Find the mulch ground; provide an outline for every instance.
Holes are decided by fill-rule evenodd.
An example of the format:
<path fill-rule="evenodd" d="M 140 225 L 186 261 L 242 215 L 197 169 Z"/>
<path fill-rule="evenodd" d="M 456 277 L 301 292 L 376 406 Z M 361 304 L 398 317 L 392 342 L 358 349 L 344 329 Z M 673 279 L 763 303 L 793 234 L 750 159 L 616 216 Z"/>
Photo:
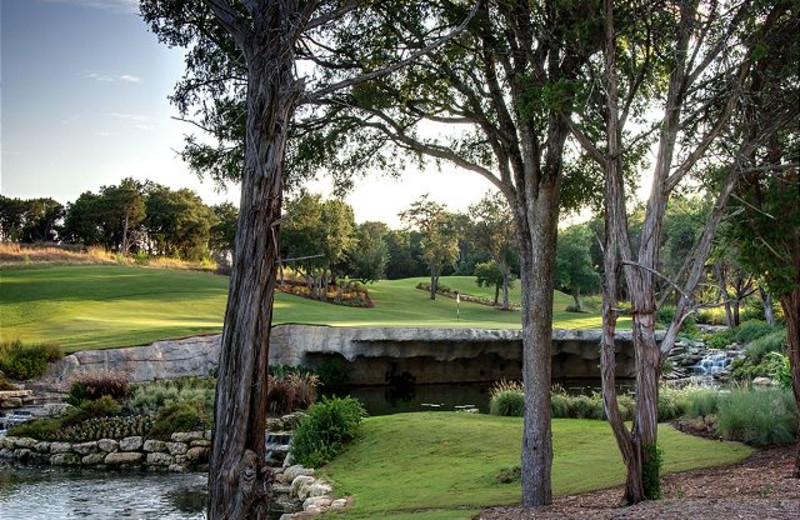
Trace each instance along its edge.
<path fill-rule="evenodd" d="M 691 519 L 716 520 L 800 520 L 800 480 L 789 478 L 794 463 L 795 447 L 760 450 L 740 464 L 668 475 L 661 480 L 664 499 L 623 508 L 618 507 L 624 490 L 618 487 L 580 495 L 556 497 L 552 506 L 528 510 L 506 507 L 489 509 L 474 517 L 474 520 L 604 520 L 609 519 L 632 520 L 678 520 Z"/>

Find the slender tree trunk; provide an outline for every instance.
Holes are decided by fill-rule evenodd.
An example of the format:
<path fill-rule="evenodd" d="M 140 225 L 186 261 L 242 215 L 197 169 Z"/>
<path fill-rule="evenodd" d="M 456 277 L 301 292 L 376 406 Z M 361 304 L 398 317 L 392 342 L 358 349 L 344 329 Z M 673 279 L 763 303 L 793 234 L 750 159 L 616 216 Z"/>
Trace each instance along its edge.
<path fill-rule="evenodd" d="M 716 261 L 714 266 L 716 273 L 720 295 L 723 300 L 726 319 L 726 324 L 729 329 L 733 329 L 734 325 L 732 310 L 730 300 L 730 296 L 727 290 L 727 280 L 722 266 L 720 261 Z"/>
<path fill-rule="evenodd" d="M 500 289 L 501 289 L 500 285 L 496 285 L 495 287 L 494 306 L 496 307 L 498 306 Z"/>
<path fill-rule="evenodd" d="M 438 277 L 436 275 L 436 271 L 434 267 L 432 267 L 431 270 L 430 293 L 430 299 L 435 301 L 437 286 L 437 281 Z"/>
<path fill-rule="evenodd" d="M 788 346 L 792 377 L 792 387 L 797 405 L 798 415 L 798 426 L 800 429 L 800 279 L 797 285 L 792 292 L 781 294 L 780 299 L 781 304 L 786 320 Z M 792 476 L 796 478 L 800 478 L 800 430 L 799 430 L 796 456 Z"/>
<path fill-rule="evenodd" d="M 539 193 L 533 205 L 534 215 L 528 214 L 521 235 L 521 253 L 522 269 L 521 275 L 522 297 L 521 305 L 523 349 L 523 378 L 526 397 L 521 465 L 522 481 L 522 500 L 524 508 L 550 504 L 552 500 L 551 476 L 553 455 L 552 449 L 550 396 L 553 300 L 558 212 L 558 179 L 554 178 L 550 186 L 540 185 Z"/>
<path fill-rule="evenodd" d="M 122 249 L 122 254 L 127 255 L 130 247 L 128 239 L 129 217 L 128 213 L 126 211 L 125 218 L 123 224 Z"/>
<path fill-rule="evenodd" d="M 509 298 L 509 275 L 506 271 L 503 274 L 503 304 L 502 309 L 507 311 L 510 307 Z"/>
<path fill-rule="evenodd" d="M 259 520 L 266 518 L 269 501 L 269 487 L 272 476 L 265 464 L 265 423 L 267 407 L 267 385 L 269 342 L 276 274 L 276 261 L 279 254 L 278 229 L 281 213 L 283 165 L 288 129 L 298 91 L 293 75 L 291 52 L 280 48 L 280 43 L 260 40 L 252 44 L 259 46 L 248 61 L 248 75 L 246 141 L 240 208 L 229 294 L 221 345 L 219 378 L 216 391 L 213 449 L 210 462 L 208 520 L 236 519 Z M 262 30 L 260 34 L 273 34 Z"/>
<path fill-rule="evenodd" d="M 737 293 L 737 299 L 732 302 L 733 326 L 737 328 L 740 324 L 740 303 L 739 296 Z"/>
<path fill-rule="evenodd" d="M 776 326 L 776 320 L 773 307 L 772 297 L 763 287 L 759 286 L 759 290 L 762 300 L 764 307 L 764 312 L 765 320 L 769 326 Z"/>

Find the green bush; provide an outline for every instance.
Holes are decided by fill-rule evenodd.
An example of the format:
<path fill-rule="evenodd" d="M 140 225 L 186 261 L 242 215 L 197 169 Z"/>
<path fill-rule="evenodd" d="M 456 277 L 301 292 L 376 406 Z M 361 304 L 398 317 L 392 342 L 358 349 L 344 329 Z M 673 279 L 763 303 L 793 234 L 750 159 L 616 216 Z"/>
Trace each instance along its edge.
<path fill-rule="evenodd" d="M 18 338 L 16 341 L 0 343 L 0 372 L 11 378 L 22 380 L 28 380 L 42 375 L 48 369 L 48 363 L 61 359 L 63 355 L 59 347 L 49 344 L 24 346 Z"/>
<path fill-rule="evenodd" d="M 724 349 L 736 341 L 736 329 L 727 329 L 722 331 L 705 335 L 703 338 L 708 348 L 715 349 Z"/>
<path fill-rule="evenodd" d="M 796 439 L 797 427 L 797 419 L 796 404 L 792 392 L 781 389 L 768 389 L 762 390 L 743 389 L 734 391 L 719 400 L 716 427 L 717 433 L 727 440 L 734 440 L 757 446 L 784 445 L 793 443 Z"/>
<path fill-rule="evenodd" d="M 298 463 L 308 467 L 318 467 L 329 461 L 341 451 L 345 443 L 349 442 L 354 439 L 357 434 L 361 420 L 366 416 L 366 411 L 358 400 L 350 397 L 342 398 L 331 398 L 323 397 L 320 401 L 310 407 L 295 431 L 291 452 L 294 460 Z"/>
<path fill-rule="evenodd" d="M 771 353 L 771 358 L 775 361 L 777 366 L 773 375 L 774 379 L 780 384 L 781 388 L 788 390 L 792 390 L 793 378 L 790 361 L 789 357 L 784 354 L 776 352 Z"/>
<path fill-rule="evenodd" d="M 6 379 L 1 374 L 0 377 L 0 391 L 6 391 L 13 390 L 16 388 Z"/>
<path fill-rule="evenodd" d="M 66 425 L 62 419 L 43 419 L 18 425 L 9 430 L 8 435 L 34 438 L 40 440 L 52 442 L 87 442 L 105 438 L 118 439 L 131 436 L 146 436 L 153 424 L 152 418 L 143 416 L 114 416 L 112 417 L 98 417 L 86 420 L 76 424 Z"/>
<path fill-rule="evenodd" d="M 73 425 L 91 419 L 118 415 L 121 411 L 122 407 L 115 399 L 107 395 L 95 400 L 91 400 L 83 401 L 80 406 L 66 414 L 63 421 L 65 425 Z"/>
<path fill-rule="evenodd" d="M 760 364 L 769 353 L 776 352 L 781 353 L 785 351 L 786 345 L 786 331 L 781 328 L 776 330 L 772 330 L 758 337 L 750 342 L 745 351 L 746 356 L 752 364 Z"/>
<path fill-rule="evenodd" d="M 742 323 L 736 328 L 735 341 L 741 345 L 746 345 L 759 338 L 775 331 L 777 327 L 769 325 L 763 321 L 755 320 L 750 320 Z"/>
<path fill-rule="evenodd" d="M 169 438 L 172 433 L 179 432 L 191 431 L 208 428 L 211 424 L 211 417 L 200 402 L 188 401 L 177 402 L 167 405 L 160 410 L 149 433 L 151 437 L 160 438 Z"/>

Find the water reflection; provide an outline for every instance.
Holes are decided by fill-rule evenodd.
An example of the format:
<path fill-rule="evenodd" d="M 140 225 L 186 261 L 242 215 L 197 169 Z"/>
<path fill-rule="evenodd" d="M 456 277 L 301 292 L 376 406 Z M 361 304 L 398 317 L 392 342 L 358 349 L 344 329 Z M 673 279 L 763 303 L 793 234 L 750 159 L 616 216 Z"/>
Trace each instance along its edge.
<path fill-rule="evenodd" d="M 0 517 L 4 520 L 70 520 L 74 519 L 103 520 L 114 518 L 144 520 L 200 520 L 205 518 L 204 510 L 206 474 L 155 474 L 99 472 L 86 470 L 28 469 L 0 467 Z"/>

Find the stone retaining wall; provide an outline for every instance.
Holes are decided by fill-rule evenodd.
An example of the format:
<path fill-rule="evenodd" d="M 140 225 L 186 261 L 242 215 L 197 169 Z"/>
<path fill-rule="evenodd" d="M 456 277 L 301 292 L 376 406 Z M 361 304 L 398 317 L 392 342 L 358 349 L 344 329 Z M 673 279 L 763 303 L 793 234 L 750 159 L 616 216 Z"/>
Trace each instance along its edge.
<path fill-rule="evenodd" d="M 183 432 L 173 433 L 169 441 L 146 439 L 140 436 L 127 437 L 120 439 L 105 439 L 80 443 L 58 442 L 47 442 L 25 437 L 8 437 L 0 438 L 0 459 L 5 459 L 24 464 L 62 466 L 77 466 L 104 469 L 112 468 L 178 472 L 207 470 L 208 457 L 211 445 L 211 430 L 205 431 Z"/>

